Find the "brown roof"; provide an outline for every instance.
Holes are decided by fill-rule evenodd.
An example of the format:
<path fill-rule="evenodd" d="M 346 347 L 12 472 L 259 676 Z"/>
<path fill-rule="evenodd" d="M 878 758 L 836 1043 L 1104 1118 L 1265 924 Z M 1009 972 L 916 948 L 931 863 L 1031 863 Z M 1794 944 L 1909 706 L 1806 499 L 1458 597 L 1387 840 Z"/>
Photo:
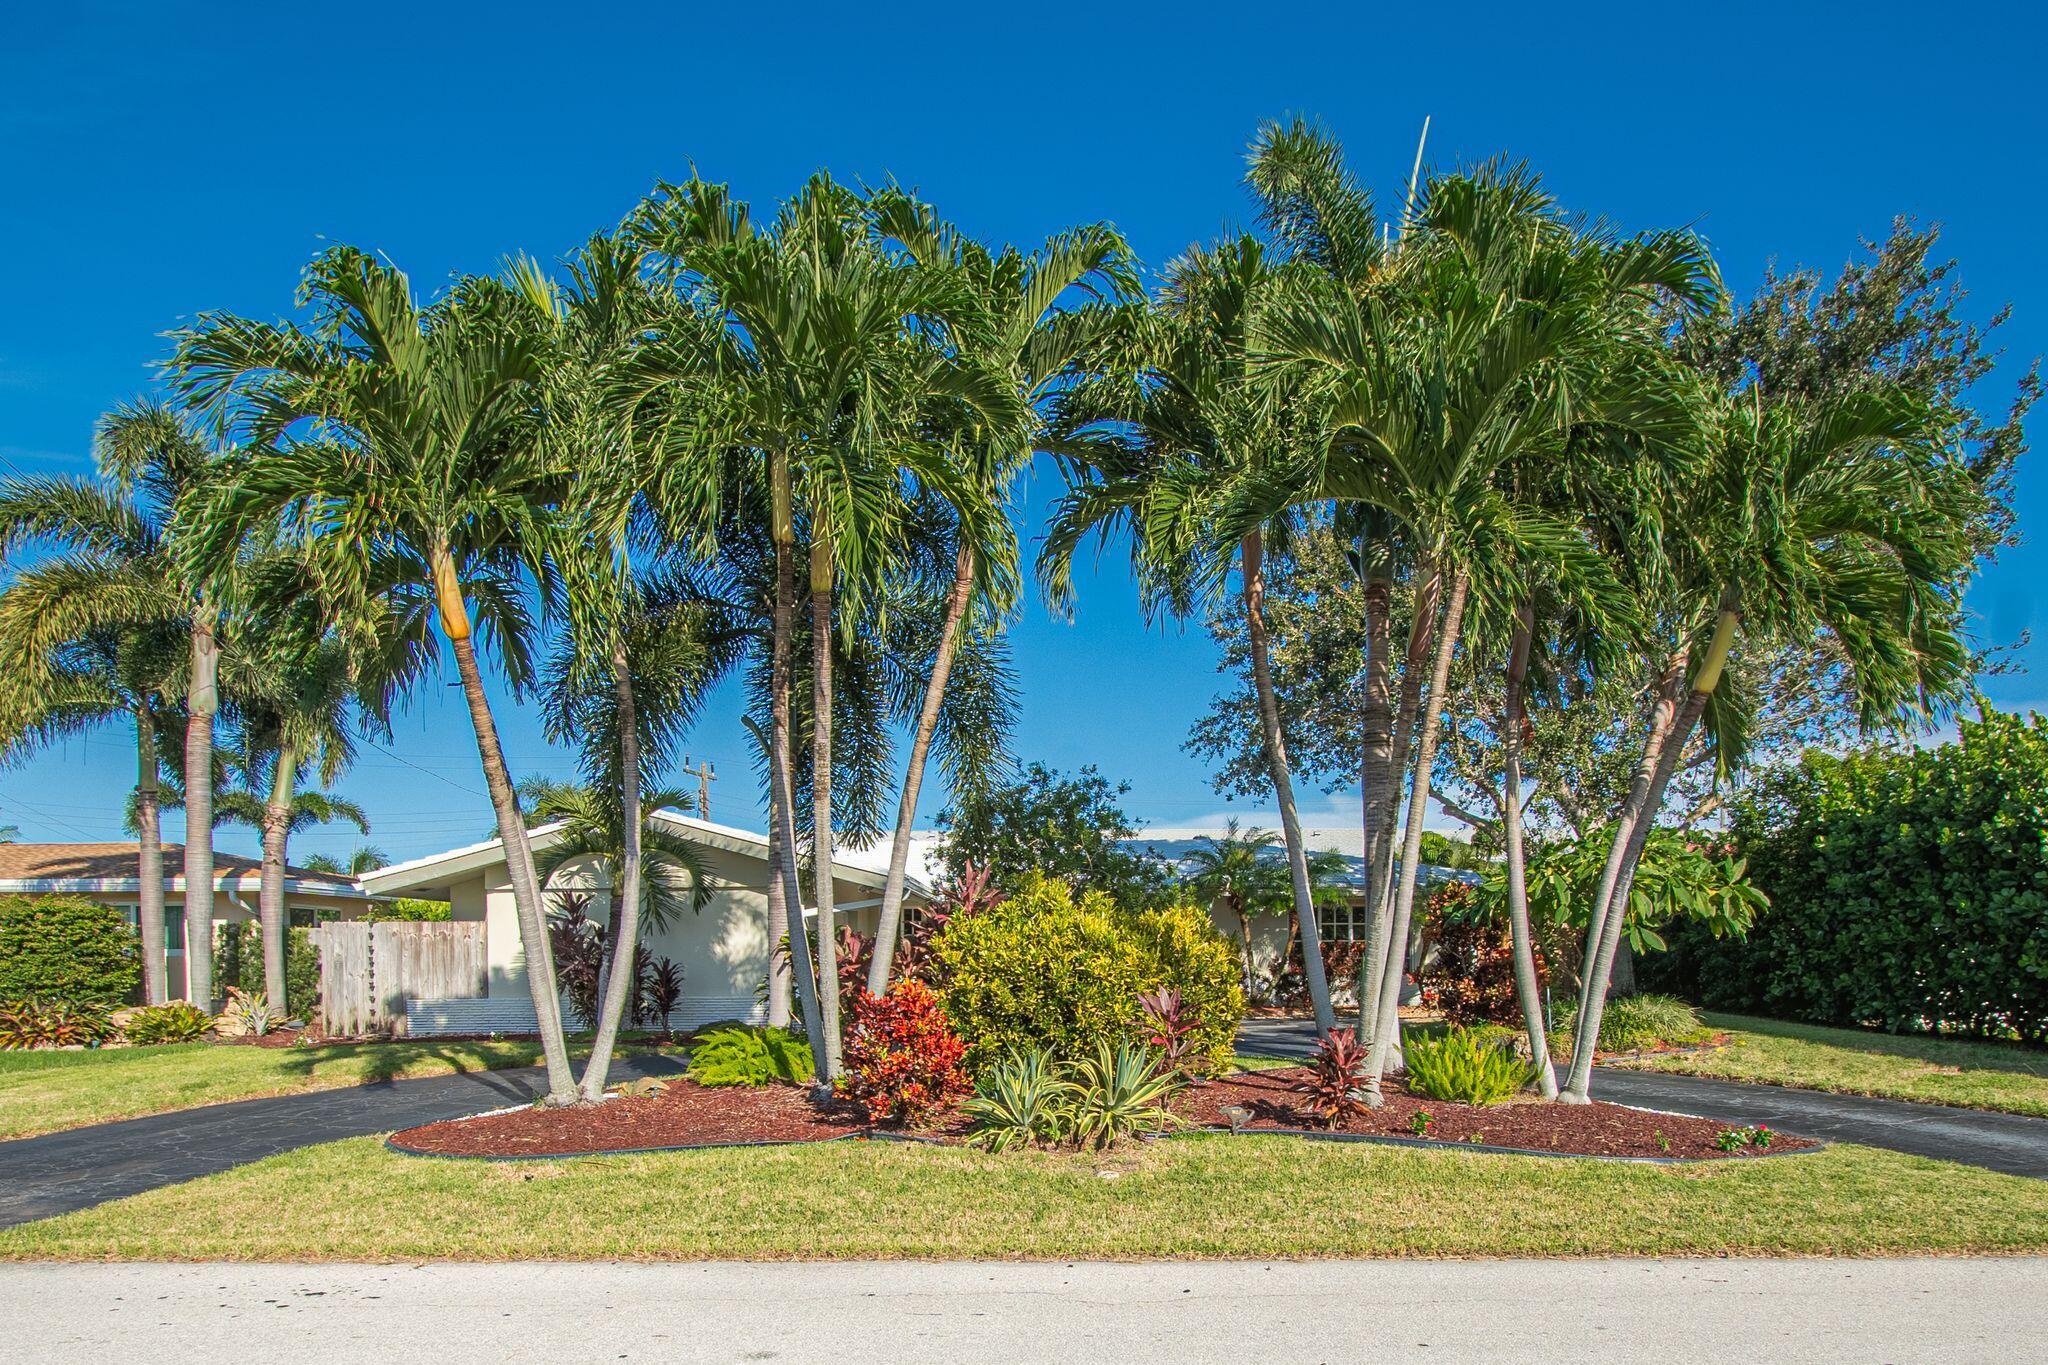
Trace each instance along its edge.
<path fill-rule="evenodd" d="M 25 880 L 95 880 L 134 879 L 138 877 L 139 844 L 132 842 L 33 843 L 0 844 L 0 881 Z M 214 859 L 216 880 L 239 880 L 260 874 L 259 861 L 215 850 Z M 288 865 L 287 875 L 296 880 L 327 882 L 340 891 L 355 892 L 355 885 L 348 879 Z M 183 846 L 175 843 L 162 844 L 165 874 L 170 878 L 183 877 Z"/>

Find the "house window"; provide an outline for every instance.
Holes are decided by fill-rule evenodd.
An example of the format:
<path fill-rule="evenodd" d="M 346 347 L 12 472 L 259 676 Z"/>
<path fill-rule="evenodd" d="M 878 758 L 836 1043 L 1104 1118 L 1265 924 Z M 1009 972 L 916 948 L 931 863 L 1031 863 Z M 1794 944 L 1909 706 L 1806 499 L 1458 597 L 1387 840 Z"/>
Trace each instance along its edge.
<path fill-rule="evenodd" d="M 1318 907 L 1318 934 L 1325 943 L 1345 943 L 1359 941 L 1366 937 L 1367 917 L 1362 907 L 1355 906 L 1348 900 L 1341 904 Z"/>
<path fill-rule="evenodd" d="M 182 907 L 168 904 L 164 910 L 166 951 L 183 951 L 185 944 L 185 930 Z M 139 934 L 139 905 L 132 903 L 122 903 L 113 907 L 122 913 L 130 928 Z"/>
<path fill-rule="evenodd" d="M 319 922 L 316 910 L 309 907 L 293 907 L 288 910 L 288 919 L 290 928 L 316 928 Z"/>

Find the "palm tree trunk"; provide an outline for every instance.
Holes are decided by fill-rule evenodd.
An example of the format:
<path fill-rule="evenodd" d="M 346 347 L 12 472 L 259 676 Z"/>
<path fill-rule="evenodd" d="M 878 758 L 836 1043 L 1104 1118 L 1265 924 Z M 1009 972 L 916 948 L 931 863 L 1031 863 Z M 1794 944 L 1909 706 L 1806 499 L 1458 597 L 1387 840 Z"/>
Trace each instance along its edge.
<path fill-rule="evenodd" d="M 146 696 L 136 708 L 138 756 L 137 815 L 139 834 L 138 932 L 143 963 L 145 1004 L 162 1005 L 168 1000 L 165 930 L 165 895 L 161 835 L 161 810 L 154 719 Z"/>
<path fill-rule="evenodd" d="M 1405 975 L 1408 937 L 1419 870 L 1420 846 L 1436 746 L 1447 698 L 1448 677 L 1468 591 L 1468 580 L 1461 571 L 1453 582 L 1436 642 L 1435 659 L 1425 710 L 1420 710 L 1420 731 L 1414 747 L 1415 777 L 1410 787 L 1399 876 L 1389 931 L 1390 952 L 1382 980 L 1372 1046 L 1366 1068 L 1367 1102 L 1377 1099 L 1391 1049 L 1399 1033 L 1399 999 Z"/>
<path fill-rule="evenodd" d="M 1718 612 L 1716 630 L 1683 705 L 1670 722 L 1667 733 L 1654 741 L 1657 750 L 1645 796 L 1626 836 L 1616 831 L 1622 845 L 1617 874 L 1600 915 L 1602 933 L 1596 946 L 1590 939 L 1587 965 L 1582 974 L 1580 1024 L 1575 1040 L 1572 1070 L 1563 1099 L 1575 1103 L 1589 1103 L 1590 1076 L 1612 968 L 1625 923 L 1627 900 L 1633 877 L 1667 789 L 1691 736 L 1722 676 L 1740 620 L 1739 605 L 1732 591 L 1723 593 Z"/>
<path fill-rule="evenodd" d="M 1305 942 L 1319 946 L 1317 953 L 1303 952 L 1304 975 L 1319 1037 L 1333 1031 L 1336 1026 L 1319 948 L 1320 936 L 1304 844 L 1270 666 L 1270 648 L 1263 608 L 1264 587 L 1262 534 L 1255 530 L 1241 544 L 1244 604 L 1252 671 L 1259 703 L 1265 751 L 1278 805 L 1294 897 L 1294 919 Z"/>
<path fill-rule="evenodd" d="M 936 727 L 973 584 L 976 562 L 972 546 L 963 542 L 956 558 L 956 577 L 948 597 L 938 647 L 922 701 L 900 801 L 866 989 L 877 996 L 887 990 L 900 928 L 911 838 L 923 773 Z"/>
<path fill-rule="evenodd" d="M 1533 637 L 1534 602 L 1523 602 L 1511 644 L 1505 684 L 1503 745 L 1504 761 L 1503 813 L 1507 895 L 1516 988 L 1541 1093 L 1545 1099 L 1554 1099 L 1558 1091 L 1555 1068 L 1549 1052 L 1527 900 L 1524 835 L 1521 817 L 1523 780 L 1521 762 L 1522 732 L 1526 712 L 1524 698 L 1527 665 Z"/>
<path fill-rule="evenodd" d="M 800 923 L 801 894 L 796 852 L 797 842 L 793 818 L 794 800 L 786 748 L 778 750 L 750 716 L 742 716 L 742 722 L 768 750 L 771 779 L 771 807 L 779 822 L 780 861 L 775 873 L 785 886 L 786 903 L 798 908 L 799 923 L 789 937 L 792 972 L 795 979 L 795 990 L 807 1037 L 814 1041 L 812 1050 L 819 1091 L 828 1093 L 830 1086 L 823 1049 L 816 1044 L 824 1029 L 807 940 Z"/>
<path fill-rule="evenodd" d="M 778 804 L 779 799 L 771 790 L 768 835 L 768 881 L 766 889 L 769 953 L 767 973 L 767 1022 L 770 1027 L 788 1028 L 791 1020 L 789 961 L 780 950 L 789 933 L 788 901 L 781 873 L 781 811 Z"/>
<path fill-rule="evenodd" d="M 210 1013 L 214 1004 L 212 969 L 214 889 L 213 824 L 213 727 L 218 705 L 218 646 L 215 611 L 203 602 L 195 613 L 190 636 L 190 675 L 185 746 L 186 794 L 184 856 L 184 894 L 186 993 L 189 1002 Z"/>
<path fill-rule="evenodd" d="M 795 594 L 794 531 L 786 457 L 778 455 L 771 462 L 771 531 L 776 570 L 772 606 L 771 665 L 771 738 L 766 741 L 772 768 L 778 761 L 786 769 L 791 748 L 791 647 Z M 771 1026 L 788 1027 L 791 1016 L 792 963 L 798 958 L 796 941 L 803 936 L 802 903 L 796 880 L 780 875 L 785 855 L 794 868 L 796 851 L 789 832 L 794 829 L 793 792 L 771 779 L 769 846 L 771 865 L 769 893 L 768 1019 Z M 791 945 L 788 958 L 777 950 L 786 941 Z"/>
<path fill-rule="evenodd" d="M 1391 637 L 1392 579 L 1385 574 L 1369 573 L 1365 584 L 1364 605 L 1367 650 L 1364 692 L 1361 709 L 1362 902 L 1367 918 L 1367 940 L 1353 988 L 1361 1010 L 1354 1030 L 1359 1041 L 1368 1042 L 1372 1025 L 1364 1001 L 1378 998 L 1374 946 L 1378 939 L 1381 844 L 1386 819 L 1382 803 L 1392 767 L 1394 712 L 1391 685 Z"/>
<path fill-rule="evenodd" d="M 828 528 L 814 524 L 810 556 L 813 681 L 812 789 L 813 799 L 813 866 L 817 964 L 823 1038 L 813 1039 L 814 1048 L 823 1047 L 828 1078 L 836 1080 L 841 1072 L 840 1010 L 834 913 L 832 797 L 832 617 L 834 569 Z"/>
<path fill-rule="evenodd" d="M 291 808 L 297 759 L 289 743 L 280 743 L 271 791 L 263 813 L 258 929 L 261 936 L 266 1001 L 280 1016 L 289 1017 L 286 975 L 284 883 Z"/>
<path fill-rule="evenodd" d="M 1392 940 L 1391 914 L 1396 813 L 1420 697 L 1424 661 L 1430 656 L 1441 589 L 1441 575 L 1433 560 L 1420 567 L 1398 702 L 1391 716 L 1385 765 L 1377 771 L 1375 789 L 1368 795 L 1365 857 L 1368 883 L 1368 944 L 1360 962 L 1358 1039 L 1371 1049 L 1378 1026 L 1377 1001 L 1381 998 L 1389 963 L 1397 951 Z M 1383 628 L 1378 655 L 1384 659 L 1391 645 L 1390 627 Z"/>
<path fill-rule="evenodd" d="M 642 807 L 637 711 L 626 649 L 622 639 L 614 642 L 611 657 L 613 683 L 619 709 L 622 825 L 622 855 L 611 922 L 611 948 L 607 956 L 608 978 L 602 991 L 596 1031 L 580 1090 L 584 1103 L 596 1103 L 603 1097 L 612 1054 L 626 1007 L 638 983 L 635 961 L 642 881 Z"/>
<path fill-rule="evenodd" d="M 469 617 L 452 559 L 445 547 L 436 550 L 433 561 L 436 593 L 443 627 L 455 657 L 501 839 L 505 849 L 530 994 L 535 1010 L 548 1080 L 547 1104 L 575 1104 L 578 1094 L 563 1031 L 559 991 L 527 829 L 505 760 L 474 650 Z"/>

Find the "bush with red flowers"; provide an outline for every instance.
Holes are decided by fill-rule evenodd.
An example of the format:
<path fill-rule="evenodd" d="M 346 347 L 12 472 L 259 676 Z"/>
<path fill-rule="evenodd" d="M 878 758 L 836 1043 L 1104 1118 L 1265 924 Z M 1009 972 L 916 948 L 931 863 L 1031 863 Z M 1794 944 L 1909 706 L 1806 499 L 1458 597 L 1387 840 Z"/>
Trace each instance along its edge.
<path fill-rule="evenodd" d="M 838 1083 L 839 1094 L 860 1108 L 870 1122 L 899 1122 L 913 1128 L 927 1123 L 953 1100 L 967 1093 L 971 1086 L 962 1064 L 966 1046 L 950 1027 L 938 996 L 920 980 L 899 980 L 880 998 L 861 990 L 853 996 L 852 1021 L 845 1035 L 842 1058 L 845 1072 Z"/>

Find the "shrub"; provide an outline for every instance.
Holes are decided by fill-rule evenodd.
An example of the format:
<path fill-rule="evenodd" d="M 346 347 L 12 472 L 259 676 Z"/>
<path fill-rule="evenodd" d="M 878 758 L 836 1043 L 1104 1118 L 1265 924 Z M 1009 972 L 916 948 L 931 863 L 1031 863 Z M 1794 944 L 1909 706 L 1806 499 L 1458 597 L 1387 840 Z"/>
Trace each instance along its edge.
<path fill-rule="evenodd" d="M 1718 1007 L 1838 1025 L 1950 1032 L 2048 1042 L 2048 880 L 2041 872 L 2048 849 L 2048 719 L 1988 712 L 1959 722 L 1957 740 L 1934 748 L 1872 748 L 1840 756 L 1809 750 L 1798 764 L 1759 780 L 1734 807 L 1731 831 L 1755 881 L 1771 899 L 1744 942 L 1721 940 L 1688 927 L 1674 937 L 1673 961 L 1646 965 L 1645 979 Z"/>
<path fill-rule="evenodd" d="M 224 1036 L 267 1036 L 281 1020 L 261 992 L 246 992 L 236 987 L 229 987 L 228 1002 L 215 1027 Z"/>
<path fill-rule="evenodd" d="M 1453 1026 L 1466 1026 L 1484 1021 L 1512 1025 L 1523 1022 L 1515 981 L 1512 937 L 1490 912 L 1477 886 L 1452 881 L 1436 890 L 1425 908 L 1425 921 L 1434 932 L 1434 950 L 1418 977 L 1418 985 Z M 1540 990 L 1549 978 L 1544 954 L 1533 947 Z"/>
<path fill-rule="evenodd" d="M 158 1006 L 145 1007 L 132 1012 L 122 1026 L 122 1033 L 130 1043 L 145 1045 L 192 1042 L 202 1038 L 215 1027 L 214 1016 L 187 1001 L 174 1001 Z"/>
<path fill-rule="evenodd" d="M 0 1004 L 0 1051 L 87 1046 L 95 1046 L 112 1038 L 117 1033 L 106 1013 L 93 1008 L 60 1001 L 50 1002 L 22 1000 Z"/>
<path fill-rule="evenodd" d="M 216 931 L 216 985 L 225 992 L 235 987 L 249 994 L 267 991 L 259 925 L 253 921 L 223 924 Z M 286 999 L 281 1002 L 271 1002 L 277 1011 L 289 1011 L 292 1018 L 312 1019 L 317 1011 L 319 987 L 319 952 L 306 928 L 289 928 L 286 941 Z"/>
<path fill-rule="evenodd" d="M 1508 1048 L 1486 1044 L 1464 1029 L 1453 1029 L 1440 1038 L 1411 1038 L 1403 1049 L 1408 1073 L 1407 1086 L 1412 1093 L 1443 1101 L 1479 1105 L 1495 1104 L 1514 1096 L 1535 1078 L 1535 1068 Z"/>
<path fill-rule="evenodd" d="M 897 1121 L 911 1127 L 922 1126 L 970 1087 L 961 1065 L 966 1047 L 948 1025 L 939 996 L 920 981 L 903 980 L 878 997 L 861 990 L 855 994 L 843 1051 L 844 1073 L 838 1081 L 838 1093 L 859 1107 L 870 1122 Z"/>
<path fill-rule="evenodd" d="M 598 1014 L 598 987 L 603 968 L 604 940 L 599 925 L 586 914 L 592 898 L 581 892 L 564 892 L 556 894 L 556 907 L 548 914 L 548 932 L 559 988 L 586 1030 L 595 1028 Z"/>
<path fill-rule="evenodd" d="M 1118 910 L 1102 892 L 1076 896 L 1064 882 L 1032 876 L 1006 901 L 951 920 L 933 945 L 944 984 L 946 1015 L 967 1045 L 968 1070 L 976 1073 L 1007 1055 L 1045 1046 L 1058 1057 L 1082 1057 L 1128 1036 L 1133 1003 L 1141 992 L 1169 988 L 1179 991 L 1183 1010 L 1195 1025 L 1188 1051 L 1191 1064 L 1211 1068 L 1227 1063 L 1244 1004 L 1235 952 L 1202 912 L 1186 905 L 1131 912 Z"/>
<path fill-rule="evenodd" d="M 638 975 L 635 1010 L 636 1022 L 657 1024 L 673 1039 L 673 1029 L 668 1021 L 679 1005 L 684 983 L 684 970 L 667 956 L 652 960 L 643 952 L 636 955 Z"/>
<path fill-rule="evenodd" d="M 783 1029 L 739 1024 L 712 1026 L 692 1037 L 688 1070 L 689 1078 L 705 1086 L 741 1085 L 758 1087 L 774 1082 L 801 1084 L 815 1073 L 811 1049 L 803 1039 Z"/>
<path fill-rule="evenodd" d="M 1077 1142 L 1100 1149 L 1137 1134 L 1162 1130 L 1177 1122 L 1164 1103 L 1177 1087 L 1174 1076 L 1158 1069 L 1155 1058 L 1143 1047 L 1126 1039 L 1112 1050 L 1107 1043 L 1098 1043 L 1093 1054 L 1071 1063 L 1066 1073 L 1071 1092 L 1070 1131 Z"/>
<path fill-rule="evenodd" d="M 973 1123 L 972 1143 L 992 1152 L 1003 1152 L 1019 1146 L 1051 1145 L 1064 1139 L 1070 1127 L 1075 1086 L 1062 1078 L 1051 1054 L 1040 1048 L 1010 1055 L 986 1070 L 976 1083 L 975 1092 L 961 1107 Z"/>
<path fill-rule="evenodd" d="M 1324 970 L 1333 998 L 1341 1001 L 1355 998 L 1356 985 L 1365 945 L 1357 941 L 1331 941 L 1320 945 Z M 1292 940 L 1286 961 L 1273 973 L 1272 994 L 1277 1003 L 1287 1008 L 1305 1008 L 1309 1003 L 1301 938 L 1297 935 Z"/>
<path fill-rule="evenodd" d="M 1610 999 L 1604 1009 L 1598 1045 L 1603 1049 L 1618 1052 L 1635 1051 L 1690 1044 L 1711 1036 L 1694 1007 L 1674 997 L 1655 994 L 1638 994 Z"/>
<path fill-rule="evenodd" d="M 1326 1127 L 1337 1128 L 1347 1118 L 1362 1114 L 1367 1106 L 1356 1095 L 1367 1059 L 1367 1051 L 1352 1032 L 1340 1028 L 1322 1037 L 1311 1057 L 1311 1076 L 1296 1086 L 1307 1098 L 1308 1105 Z"/>
<path fill-rule="evenodd" d="M 1138 1032 L 1147 1046 L 1158 1056 L 1161 1068 L 1181 1079 L 1189 1075 L 1198 1024 L 1183 1006 L 1179 991 L 1171 987 L 1141 993 L 1138 998 L 1140 1016 L 1136 1022 Z"/>
<path fill-rule="evenodd" d="M 79 896 L 0 896 L 0 999 L 34 999 L 48 1006 L 60 1002 L 105 1013 L 119 1007 L 131 998 L 140 983 L 141 963 L 138 938 L 119 911 Z"/>

